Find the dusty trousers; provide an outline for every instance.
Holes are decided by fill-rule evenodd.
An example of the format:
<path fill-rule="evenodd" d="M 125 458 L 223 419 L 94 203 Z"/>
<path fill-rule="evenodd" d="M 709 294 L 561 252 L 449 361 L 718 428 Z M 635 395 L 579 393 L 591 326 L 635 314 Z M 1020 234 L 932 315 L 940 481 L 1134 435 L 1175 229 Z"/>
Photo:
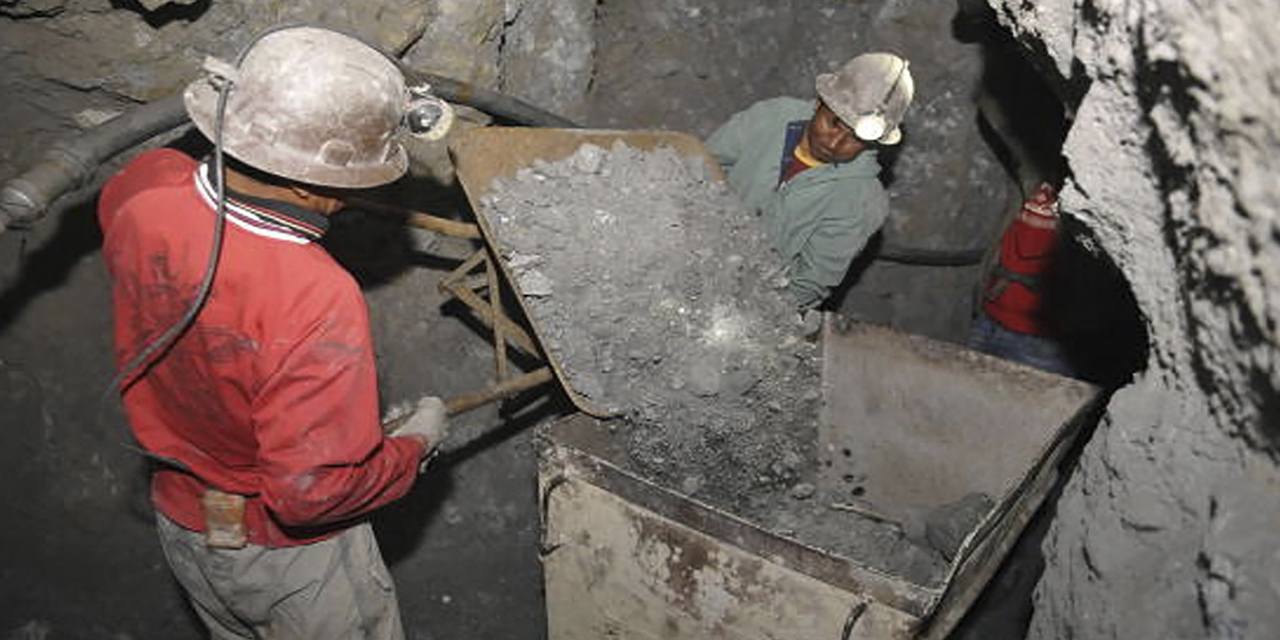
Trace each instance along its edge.
<path fill-rule="evenodd" d="M 296 547 L 272 548 L 250 545 L 240 549 L 208 548 L 203 533 L 187 530 L 158 513 L 157 527 L 167 562 L 214 640 L 337 640 L 341 639 L 404 640 L 394 587 L 369 523 L 357 525 L 328 540 Z"/>

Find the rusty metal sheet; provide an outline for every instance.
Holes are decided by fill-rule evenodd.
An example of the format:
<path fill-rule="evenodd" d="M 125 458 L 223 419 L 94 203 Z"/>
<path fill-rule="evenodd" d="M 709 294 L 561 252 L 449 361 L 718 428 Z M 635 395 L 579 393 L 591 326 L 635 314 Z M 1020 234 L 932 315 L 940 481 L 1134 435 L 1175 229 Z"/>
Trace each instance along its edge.
<path fill-rule="evenodd" d="M 896 507 L 932 507 L 956 501 L 973 492 L 983 493 L 997 502 L 1010 493 L 1061 432 L 1098 391 L 1092 385 L 985 355 L 955 345 L 866 324 L 830 322 L 823 330 L 823 408 L 819 430 L 821 485 L 847 487 L 850 496 L 889 511 Z"/>
<path fill-rule="evenodd" d="M 613 463 L 625 459 L 625 452 L 615 449 L 618 440 L 602 436 L 607 428 L 600 421 L 578 414 L 562 420 L 543 433 L 543 438 L 553 443 L 542 451 L 539 474 L 547 485 L 547 498 L 554 493 L 561 478 L 571 478 L 588 482 L 631 504 L 686 526 L 751 554 L 768 558 L 780 565 L 847 592 L 858 594 L 916 616 L 923 616 L 941 596 L 942 589 L 919 585 L 864 565 L 859 562 L 778 535 L 720 509 L 692 499 L 674 490 L 660 486 Z"/>
<path fill-rule="evenodd" d="M 912 635 L 918 619 L 859 594 L 839 589 L 637 506 L 582 479 L 568 479 L 548 496 L 544 567 L 548 613 L 548 636 L 559 640 L 736 638 L 758 640 L 821 638 L 860 640 L 904 640 Z"/>

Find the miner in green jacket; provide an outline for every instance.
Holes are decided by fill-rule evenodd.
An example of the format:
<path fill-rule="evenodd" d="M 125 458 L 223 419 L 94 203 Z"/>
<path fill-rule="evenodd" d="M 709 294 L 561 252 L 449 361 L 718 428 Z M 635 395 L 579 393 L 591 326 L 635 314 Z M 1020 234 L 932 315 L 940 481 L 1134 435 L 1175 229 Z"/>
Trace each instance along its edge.
<path fill-rule="evenodd" d="M 725 170 L 727 181 L 748 207 L 760 214 L 776 249 L 788 267 L 791 288 L 801 313 L 820 306 L 844 277 L 852 261 L 888 217 L 888 197 L 878 177 L 881 168 L 878 159 L 878 146 L 897 144 L 901 138 L 900 124 L 915 90 L 906 60 L 889 53 L 870 53 L 855 57 L 834 73 L 820 74 L 816 80 L 817 101 L 785 97 L 763 100 L 736 114 L 707 139 L 707 147 Z"/>

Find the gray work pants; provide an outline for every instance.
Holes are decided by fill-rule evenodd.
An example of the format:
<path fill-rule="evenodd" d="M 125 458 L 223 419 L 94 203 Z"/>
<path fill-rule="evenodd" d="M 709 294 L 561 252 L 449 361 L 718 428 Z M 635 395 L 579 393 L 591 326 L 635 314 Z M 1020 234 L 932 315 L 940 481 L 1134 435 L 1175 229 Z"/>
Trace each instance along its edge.
<path fill-rule="evenodd" d="M 195 609 L 209 629 L 214 640 L 403 640 L 404 636 L 391 577 L 380 554 L 370 524 L 356 525 L 335 537 L 313 544 L 283 548 L 268 548 L 252 545 L 237 550 L 206 547 L 204 534 L 181 528 L 163 515 L 156 516 L 163 550 L 173 571 Z"/>

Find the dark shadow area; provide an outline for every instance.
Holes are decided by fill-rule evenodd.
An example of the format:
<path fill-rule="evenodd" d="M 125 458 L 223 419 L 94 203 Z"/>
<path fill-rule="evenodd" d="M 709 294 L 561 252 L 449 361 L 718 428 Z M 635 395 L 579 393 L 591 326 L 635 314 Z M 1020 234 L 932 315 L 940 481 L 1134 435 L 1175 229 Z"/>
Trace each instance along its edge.
<path fill-rule="evenodd" d="M 883 231 L 876 231 L 868 240 L 862 251 L 855 256 L 840 284 L 833 288 L 831 293 L 827 300 L 822 303 L 819 308 L 824 311 L 838 311 L 850 290 L 858 284 L 867 270 L 875 262 L 876 257 L 884 243 Z"/>
<path fill-rule="evenodd" d="M 988 120 L 979 113 L 976 123 L 979 134 L 983 141 L 992 152 L 1005 170 L 1011 182 L 1018 183 L 1018 177 L 1013 169 L 1016 165 L 1016 161 L 1009 146 L 1001 139 L 999 134 Z"/>
<path fill-rule="evenodd" d="M 449 466 L 436 459 L 404 497 L 377 511 L 372 517 L 380 549 L 387 564 L 391 565 L 412 555 L 421 541 L 427 526 L 436 518 L 441 516 L 442 506 L 447 500 L 454 487 Z"/>
<path fill-rule="evenodd" d="M 362 289 L 368 290 L 389 284 L 397 277 L 413 267 L 419 260 L 413 240 L 405 226 L 395 219 L 354 210 L 345 210 L 330 218 L 330 229 L 320 243 L 359 283 Z"/>
<path fill-rule="evenodd" d="M 1266 372 L 1255 369 L 1250 379 L 1250 386 L 1258 400 L 1258 417 L 1253 427 L 1256 433 L 1260 434 L 1273 457 L 1280 458 L 1280 395 L 1272 385 L 1271 379 Z"/>
<path fill-rule="evenodd" d="M 187 127 L 185 131 L 169 142 L 165 146 L 182 152 L 196 159 L 201 159 L 210 154 L 213 149 L 212 143 L 193 127 Z"/>
<path fill-rule="evenodd" d="M 170 572 L 167 583 L 168 589 L 172 592 L 174 601 L 180 603 L 180 607 L 183 613 L 183 619 L 185 626 L 191 629 L 193 635 L 201 633 L 206 629 L 198 614 L 190 602 L 186 597 L 182 587 L 174 576 Z M 178 624 L 175 620 L 174 624 Z"/>
<path fill-rule="evenodd" d="M 67 196 L 66 208 L 53 216 L 57 221 L 57 227 L 45 237 L 40 229 L 28 231 L 8 231 L 6 241 L 18 245 L 17 252 L 1 256 L 3 260 L 16 262 L 12 277 L 0 285 L 0 334 L 22 313 L 31 301 L 45 293 L 56 290 L 66 285 L 70 273 L 83 257 L 99 250 L 102 243 L 102 236 L 96 220 L 96 191 L 86 191 Z M 33 241 L 39 243 L 39 248 L 28 252 L 26 247 Z M 47 219 L 37 225 L 49 223 Z"/>
<path fill-rule="evenodd" d="M 500 271 L 498 281 L 500 289 L 500 303 L 502 312 L 515 324 L 521 327 L 533 339 L 536 346 L 541 349 L 541 342 L 531 322 L 525 314 L 523 307 L 512 288 L 504 273 Z M 476 334 L 483 337 L 492 344 L 493 329 L 484 321 L 466 304 L 456 298 L 450 298 L 441 308 L 442 317 L 454 319 Z M 509 362 L 516 368 L 526 372 L 547 364 L 544 353 L 529 354 L 508 345 L 506 352 Z M 463 260 L 454 260 L 446 263 L 449 270 L 456 268 Z M 480 240 L 474 242 L 477 250 L 483 246 Z M 488 294 L 480 296 L 487 300 Z M 482 269 L 475 273 L 483 273 Z"/>
<path fill-rule="evenodd" d="M 157 7 L 153 10 L 149 10 L 137 0 L 111 0 L 111 7 L 122 9 L 136 13 L 152 28 L 159 28 L 174 22 L 193 22 L 205 14 L 211 6 L 212 0 L 196 0 L 187 3 L 177 2 L 170 2 Z"/>
<path fill-rule="evenodd" d="M 1003 47 L 1017 46 L 1009 32 L 1000 25 L 993 9 L 985 0 L 956 0 L 956 10 L 951 19 L 951 34 L 957 41 L 965 43 L 980 43 L 987 47 L 997 42 Z"/>
<path fill-rule="evenodd" d="M 441 307 L 442 317 L 450 318 L 462 324 L 476 334 L 492 342 L 493 330 L 467 305 L 453 297 Z M 540 355 L 524 354 L 521 350 L 508 347 L 507 354 L 510 363 L 518 369 L 529 371 L 541 365 Z M 519 313 L 519 308 L 504 303 L 506 314 L 517 324 L 521 325 L 533 337 L 532 331 Z"/>
<path fill-rule="evenodd" d="M 404 209 L 402 214 L 362 209 L 359 204 L 348 206 L 330 218 L 331 228 L 321 243 L 330 254 L 357 279 L 363 289 L 372 290 L 389 284 L 412 268 L 444 270 L 456 267 L 456 262 L 435 253 L 434 232 L 411 228 L 406 221 L 410 210 L 448 220 L 471 222 L 460 188 L 445 186 L 434 180 L 408 176 L 388 186 L 372 190 L 356 192 L 356 197 Z"/>
<path fill-rule="evenodd" d="M 1060 223 L 1060 238 L 1051 267 L 1046 273 L 1043 313 L 1045 322 L 1062 345 L 1067 358 L 1081 379 L 1112 389 L 1131 382 L 1134 374 L 1145 368 L 1148 359 L 1149 343 L 1146 326 L 1125 276 L 1108 256 L 1090 251 L 1087 247 L 1096 245 L 1089 230 L 1077 220 L 1065 215 Z"/>
<path fill-rule="evenodd" d="M 903 150 L 909 145 L 911 135 L 909 123 L 902 123 L 900 126 L 903 137 L 899 144 L 877 146 L 878 153 L 877 157 L 881 170 L 878 177 L 885 188 L 890 189 L 896 180 L 896 169 Z"/>
<path fill-rule="evenodd" d="M 442 454 L 438 462 L 446 466 L 460 464 L 494 446 L 507 440 L 522 432 L 559 417 L 565 416 L 578 411 L 557 381 L 553 381 L 539 387 L 501 401 L 500 409 L 501 423 L 493 428 L 479 433 L 462 435 L 470 438 L 453 449 Z"/>

